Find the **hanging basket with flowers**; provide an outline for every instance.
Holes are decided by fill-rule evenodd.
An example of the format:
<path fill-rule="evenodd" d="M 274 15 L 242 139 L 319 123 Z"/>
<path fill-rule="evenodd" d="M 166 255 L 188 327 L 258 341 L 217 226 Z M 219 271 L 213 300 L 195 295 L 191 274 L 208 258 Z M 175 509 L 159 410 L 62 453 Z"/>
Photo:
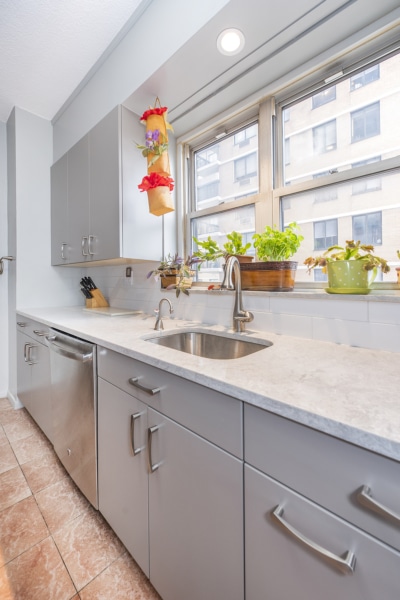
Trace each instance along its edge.
<path fill-rule="evenodd" d="M 146 191 L 148 196 L 149 206 L 150 213 L 159 216 L 165 214 L 174 210 L 171 194 L 175 183 L 170 175 L 170 167 L 168 151 L 168 135 L 167 130 L 173 130 L 166 117 L 167 107 L 162 107 L 158 98 L 157 98 L 154 106 L 145 111 L 139 120 L 146 126 L 145 141 L 144 145 L 136 145 L 142 151 L 142 155 L 147 158 L 147 169 L 148 175 L 144 177 L 141 183 L 138 187 L 142 191 Z"/>
<path fill-rule="evenodd" d="M 151 172 L 150 174 L 144 177 L 141 184 L 137 185 L 141 192 L 146 191 L 148 196 L 149 208 L 149 212 L 157 216 L 165 214 L 174 210 L 171 194 L 170 192 L 174 189 L 174 180 L 166 173 L 159 173 Z"/>

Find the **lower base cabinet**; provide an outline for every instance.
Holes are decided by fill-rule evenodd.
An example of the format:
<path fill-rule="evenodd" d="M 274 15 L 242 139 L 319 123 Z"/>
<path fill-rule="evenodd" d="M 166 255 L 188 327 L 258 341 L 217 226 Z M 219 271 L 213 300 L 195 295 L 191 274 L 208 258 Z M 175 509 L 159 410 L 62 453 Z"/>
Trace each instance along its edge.
<path fill-rule="evenodd" d="M 139 400 L 134 388 L 130 394 L 100 377 L 98 385 L 98 419 L 99 509 L 145 573 L 164 600 L 202 600 L 209 599 L 244 600 L 243 501 L 243 461 Z M 178 383 L 176 388 L 168 387 L 176 398 L 182 392 L 179 388 L 179 378 L 175 378 Z M 100 351 L 100 372 L 104 360 Z M 205 388 L 204 394 L 213 393 Z"/>
<path fill-rule="evenodd" d="M 398 600 L 400 588 L 400 554 L 367 534 L 253 468 L 245 465 L 245 512 L 246 600 L 285 600 L 297 598 L 307 600 L 337 600 L 341 598 L 350 600 Z M 354 571 L 345 568 L 342 563 L 348 553 L 353 554 Z M 277 507 L 281 507 L 282 524 L 274 516 Z"/>
<path fill-rule="evenodd" d="M 40 324 L 22 318 L 17 323 L 17 390 L 18 398 L 50 441 L 53 441 L 51 402 L 50 390 L 51 386 L 49 349 L 42 340 L 49 331 Z M 29 336 L 23 331 L 27 330 Z"/>

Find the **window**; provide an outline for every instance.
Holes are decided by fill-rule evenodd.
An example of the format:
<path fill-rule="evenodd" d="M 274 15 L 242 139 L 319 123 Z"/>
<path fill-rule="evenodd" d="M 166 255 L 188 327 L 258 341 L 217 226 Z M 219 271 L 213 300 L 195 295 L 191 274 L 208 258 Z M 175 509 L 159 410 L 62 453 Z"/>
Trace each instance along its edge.
<path fill-rule="evenodd" d="M 379 63 L 367 69 L 362 71 L 356 75 L 352 76 L 350 79 L 350 90 L 353 91 L 358 89 L 370 83 L 379 79 L 380 74 Z"/>
<path fill-rule="evenodd" d="M 312 108 L 315 109 L 323 105 L 333 101 L 336 99 L 336 85 L 326 89 L 312 96 Z"/>
<path fill-rule="evenodd" d="M 362 244 L 371 245 L 382 245 L 382 212 L 375 212 L 372 213 L 354 216 L 352 218 L 353 239 L 360 240 Z"/>
<path fill-rule="evenodd" d="M 234 176 L 236 181 L 244 179 L 248 179 L 257 175 L 257 155 L 255 152 L 253 153 L 235 160 L 234 165 Z"/>
<path fill-rule="evenodd" d="M 222 246 L 228 232 L 235 230 L 241 232 L 245 241 L 250 239 L 255 231 L 261 232 L 267 224 L 283 228 L 295 220 L 305 238 L 294 259 L 298 262 L 296 281 L 298 286 L 311 279 L 303 263 L 306 257 L 321 254 L 331 245 L 342 245 L 349 239 L 359 239 L 365 244 L 379 245 L 379 255 L 395 263 L 400 223 L 400 203 L 398 197 L 400 179 L 400 53 L 385 54 L 379 63 L 364 66 L 361 72 L 351 72 L 351 65 L 346 55 L 348 73 L 329 87 L 317 87 L 327 71 L 315 73 L 315 88 L 307 79 L 307 88 L 300 90 L 300 76 L 293 88 L 283 87 L 276 101 L 272 97 L 261 100 L 257 118 L 237 126 L 239 112 L 237 105 L 231 121 L 223 124 L 227 135 L 217 138 L 206 132 L 213 132 L 212 123 L 205 124 L 204 131 L 197 142 L 188 135 L 191 188 L 187 211 L 186 238 L 190 243 L 194 234 L 199 240 L 210 235 Z M 222 265 L 203 265 L 197 277 L 202 281 L 221 281 Z M 395 282 L 397 273 L 393 270 L 383 276 L 383 282 Z M 326 275 L 314 269 L 314 282 L 322 282 Z M 221 123 L 216 121 L 214 132 L 220 131 Z M 263 131 L 262 144 L 259 139 L 259 131 Z M 187 253 L 193 250 L 188 244 Z M 357 54 L 357 66 L 361 57 Z"/>
<path fill-rule="evenodd" d="M 314 154 L 319 154 L 331 151 L 336 149 L 336 120 L 333 120 L 313 128 L 313 140 Z"/>
<path fill-rule="evenodd" d="M 380 131 L 380 102 L 375 103 L 351 113 L 351 142 L 358 142 L 367 138 L 379 135 Z"/>
<path fill-rule="evenodd" d="M 315 222 L 314 225 L 314 250 L 324 250 L 338 243 L 338 223 L 337 219 L 330 219 L 330 220 Z"/>

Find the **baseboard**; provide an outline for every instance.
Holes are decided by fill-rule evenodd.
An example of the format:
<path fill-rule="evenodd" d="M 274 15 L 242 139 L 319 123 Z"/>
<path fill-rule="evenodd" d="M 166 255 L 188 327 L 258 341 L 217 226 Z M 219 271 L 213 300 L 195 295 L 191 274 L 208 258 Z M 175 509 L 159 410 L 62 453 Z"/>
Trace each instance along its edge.
<path fill-rule="evenodd" d="M 11 392 L 7 392 L 6 396 L 9 400 L 14 409 L 18 409 L 23 408 L 23 405 L 17 396 L 14 396 Z"/>

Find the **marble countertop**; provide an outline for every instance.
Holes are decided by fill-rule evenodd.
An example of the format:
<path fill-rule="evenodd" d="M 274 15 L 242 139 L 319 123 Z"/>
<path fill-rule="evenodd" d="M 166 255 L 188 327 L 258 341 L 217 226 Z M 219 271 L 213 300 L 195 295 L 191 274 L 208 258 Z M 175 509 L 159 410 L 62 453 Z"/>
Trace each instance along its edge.
<path fill-rule="evenodd" d="M 163 333 L 154 331 L 154 317 L 144 314 L 116 316 L 93 314 L 81 307 L 64 308 L 40 308 L 17 310 L 19 314 L 96 343 L 226 394 L 252 405 L 257 406 L 396 460 L 400 462 L 400 357 L 398 353 L 371 350 L 256 331 L 248 324 L 245 334 L 234 334 L 230 329 L 165 317 L 164 322 L 164 335 L 178 329 L 205 329 L 233 336 L 272 341 L 272 346 L 242 358 L 231 360 L 214 360 L 195 356 L 150 343 L 146 339 Z"/>

